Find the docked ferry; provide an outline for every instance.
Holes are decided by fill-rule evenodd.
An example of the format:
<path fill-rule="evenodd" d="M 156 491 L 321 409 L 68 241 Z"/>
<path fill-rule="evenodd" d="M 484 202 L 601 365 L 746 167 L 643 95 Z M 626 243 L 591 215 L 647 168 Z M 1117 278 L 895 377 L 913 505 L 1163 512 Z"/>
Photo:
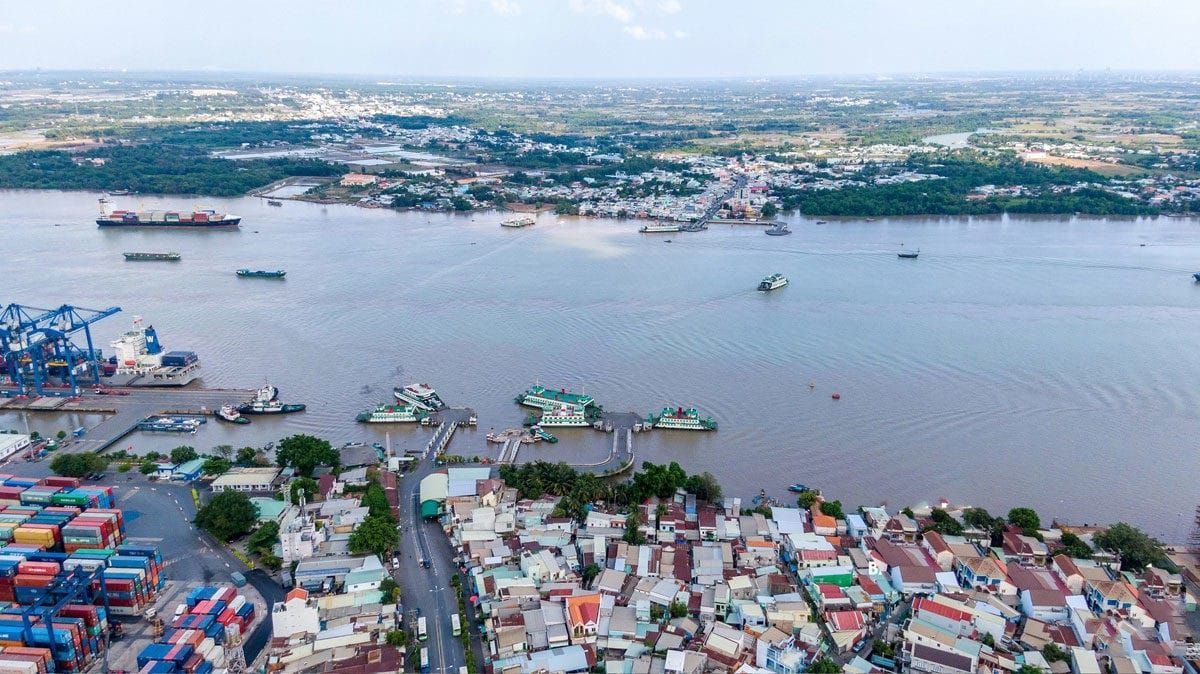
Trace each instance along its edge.
<path fill-rule="evenodd" d="M 713 431 L 717 429 L 717 422 L 710 417 L 702 418 L 695 408 L 685 409 L 681 407 L 674 408 L 664 408 L 658 417 L 648 415 L 647 422 L 654 428 L 681 430 L 708 431 Z"/>
<path fill-rule="evenodd" d="M 511 228 L 521 228 L 534 225 L 536 221 L 533 217 L 527 215 L 503 221 L 501 224 L 502 227 Z"/>
<path fill-rule="evenodd" d="M 757 287 L 757 291 L 771 291 L 786 286 L 788 283 L 788 279 L 780 273 L 775 273 L 763 279 Z"/>
<path fill-rule="evenodd" d="M 564 389 L 553 391 L 539 385 L 534 385 L 525 392 L 517 396 L 516 402 L 521 405 L 536 408 L 545 411 L 552 411 L 563 405 L 571 405 L 586 411 L 587 407 L 597 407 L 593 398 L 586 394 L 569 393 Z"/>
<path fill-rule="evenodd" d="M 401 387 L 395 387 L 393 393 L 396 400 L 401 403 L 412 406 L 420 410 L 431 411 L 442 409 L 446 406 L 434 389 L 427 384 L 411 384 Z"/>
<path fill-rule="evenodd" d="M 417 423 L 427 416 L 425 412 L 411 405 L 398 405 L 380 404 L 373 409 L 364 411 L 357 415 L 356 421 L 367 423 Z"/>
<path fill-rule="evenodd" d="M 638 231 L 641 233 L 674 233 L 682 231 L 682 227 L 679 223 L 661 222 L 656 221 L 654 223 L 641 226 Z"/>
<path fill-rule="evenodd" d="M 181 260 L 181 254 L 174 252 L 124 252 L 123 255 L 126 261 L 177 261 Z"/>
<path fill-rule="evenodd" d="M 111 203 L 106 199 L 100 199 L 101 215 L 95 222 L 102 227 L 128 226 L 143 227 L 237 227 L 242 219 L 238 216 L 220 213 L 210 209 L 199 210 L 188 213 L 158 210 L 144 211 L 132 211 L 113 209 Z"/>
<path fill-rule="evenodd" d="M 583 407 L 565 404 L 549 410 L 545 410 L 539 418 L 532 413 L 529 418 L 529 425 L 535 425 L 545 427 L 561 427 L 588 426 L 590 423 Z"/>

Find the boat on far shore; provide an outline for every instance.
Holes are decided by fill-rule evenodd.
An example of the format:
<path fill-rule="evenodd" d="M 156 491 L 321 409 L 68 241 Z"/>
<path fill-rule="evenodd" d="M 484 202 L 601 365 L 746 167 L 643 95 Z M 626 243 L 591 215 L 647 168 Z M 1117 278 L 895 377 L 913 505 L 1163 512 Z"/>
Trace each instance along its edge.
<path fill-rule="evenodd" d="M 514 218 L 501 222 L 501 227 L 512 228 L 521 228 L 534 225 L 536 221 L 533 217 L 527 215 Z"/>
<path fill-rule="evenodd" d="M 283 206 L 282 201 L 274 199 L 267 199 L 268 206 L 280 207 Z"/>
<path fill-rule="evenodd" d="M 654 223 L 641 226 L 638 231 L 641 233 L 674 233 L 682 231 L 681 225 L 677 223 L 655 221 Z"/>
<path fill-rule="evenodd" d="M 123 255 L 126 261 L 177 261 L 181 260 L 181 254 L 174 252 L 124 252 Z"/>
<path fill-rule="evenodd" d="M 915 251 L 902 251 L 897 253 L 898 258 L 903 259 L 917 259 L 919 255 L 919 249 Z"/>

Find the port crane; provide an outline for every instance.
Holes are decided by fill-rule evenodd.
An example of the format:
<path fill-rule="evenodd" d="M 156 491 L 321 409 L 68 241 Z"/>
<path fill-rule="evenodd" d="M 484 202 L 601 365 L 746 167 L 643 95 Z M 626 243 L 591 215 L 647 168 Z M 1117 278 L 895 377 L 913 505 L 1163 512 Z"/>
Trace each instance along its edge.
<path fill-rule="evenodd" d="M 17 304 L 9 304 L 0 311 L 0 357 L 3 361 L 8 376 L 21 394 L 72 396 L 78 395 L 80 382 L 99 383 L 100 369 L 100 353 L 94 346 L 90 326 L 96 322 L 120 312 L 120 308 L 93 309 L 64 305 L 54 309 L 45 309 Z M 72 339 L 82 331 L 86 346 L 76 345 Z M 62 381 L 64 388 L 46 388 L 56 377 Z"/>

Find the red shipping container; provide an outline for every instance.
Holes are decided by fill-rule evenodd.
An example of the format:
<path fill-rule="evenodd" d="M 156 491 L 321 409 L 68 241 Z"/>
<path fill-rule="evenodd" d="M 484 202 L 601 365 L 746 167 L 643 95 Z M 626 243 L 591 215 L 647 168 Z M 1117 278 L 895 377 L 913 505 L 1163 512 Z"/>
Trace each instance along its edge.
<path fill-rule="evenodd" d="M 18 573 L 23 574 L 55 575 L 61 570 L 61 566 L 56 562 L 41 562 L 25 561 L 18 564 Z"/>
<path fill-rule="evenodd" d="M 18 574 L 15 578 L 15 585 L 18 587 L 45 587 L 51 584 L 54 580 L 54 576 L 33 575 L 25 574 Z"/>
<path fill-rule="evenodd" d="M 44 485 L 60 487 L 78 487 L 80 484 L 80 479 L 72 477 L 50 476 L 45 478 L 40 481 L 40 484 Z"/>

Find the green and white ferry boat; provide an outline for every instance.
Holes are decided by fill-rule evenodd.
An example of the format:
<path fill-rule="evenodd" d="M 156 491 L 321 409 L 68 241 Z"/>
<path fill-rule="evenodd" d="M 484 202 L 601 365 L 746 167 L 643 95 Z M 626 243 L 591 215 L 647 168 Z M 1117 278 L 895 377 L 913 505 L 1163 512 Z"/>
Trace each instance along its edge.
<path fill-rule="evenodd" d="M 398 405 L 380 404 L 373 409 L 364 411 L 355 417 L 357 421 L 367 423 L 414 423 L 419 422 L 427 416 L 425 412 L 411 405 Z"/>
<path fill-rule="evenodd" d="M 579 394 L 568 392 L 563 388 L 558 391 L 550 390 L 540 385 L 534 385 L 525 392 L 517 396 L 515 401 L 520 405 L 531 407 L 545 411 L 554 411 L 565 405 L 577 407 L 582 411 L 586 412 L 589 407 L 600 409 L 592 397 L 586 394 Z"/>
<path fill-rule="evenodd" d="M 679 430 L 710 431 L 717 431 L 717 422 L 710 417 L 702 418 L 695 408 L 686 409 L 679 407 L 673 409 L 668 407 L 663 409 L 660 416 L 648 415 L 646 423 L 655 428 Z"/>
<path fill-rule="evenodd" d="M 529 426 L 535 425 L 545 427 L 558 427 L 587 426 L 591 425 L 587 415 L 583 408 L 572 405 L 562 405 L 552 410 L 544 410 L 540 418 L 531 413 L 528 419 Z"/>

